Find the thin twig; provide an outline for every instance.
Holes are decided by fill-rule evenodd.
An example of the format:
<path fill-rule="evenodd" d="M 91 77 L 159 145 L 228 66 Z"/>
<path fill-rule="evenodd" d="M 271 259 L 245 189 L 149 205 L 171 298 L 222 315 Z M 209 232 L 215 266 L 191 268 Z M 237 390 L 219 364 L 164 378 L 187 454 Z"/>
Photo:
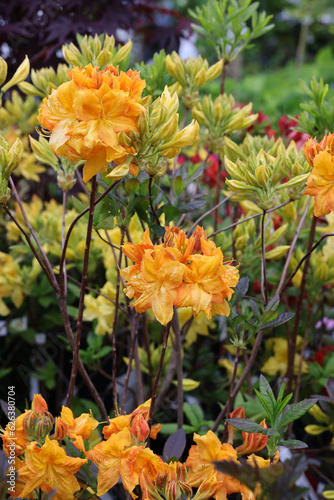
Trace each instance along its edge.
<path fill-rule="evenodd" d="M 214 234 L 217 232 L 218 223 L 219 209 L 219 205 L 221 186 L 221 179 L 222 165 L 222 161 L 219 157 L 218 162 L 217 178 L 216 183 L 216 190 L 215 205 L 216 207 L 214 215 Z M 214 241 L 216 240 L 216 236 L 214 235 L 213 237 Z"/>
<path fill-rule="evenodd" d="M 116 294 L 115 301 L 115 308 L 113 321 L 112 332 L 112 375 L 113 383 L 112 381 L 113 387 L 113 407 L 115 415 L 117 414 L 117 399 L 116 376 L 116 365 L 117 361 L 116 350 L 116 335 L 117 317 L 119 306 L 119 301 L 120 279 L 121 279 L 120 275 L 121 263 L 123 254 L 120 250 L 117 268 Z M 121 225 L 121 239 L 120 246 L 122 247 L 124 241 L 125 227 Z"/>
<path fill-rule="evenodd" d="M 293 252 L 299 236 L 301 229 L 303 226 L 309 207 L 311 199 L 311 197 L 309 197 L 308 202 L 307 200 L 306 206 L 298 224 L 296 231 L 286 258 L 285 264 L 283 270 L 279 284 L 276 291 L 274 295 L 280 295 L 283 289 L 283 285 L 287 275 L 289 267 Z"/>
<path fill-rule="evenodd" d="M 131 332 L 132 334 L 131 346 L 129 354 L 129 358 L 127 370 L 125 379 L 124 384 L 122 400 L 121 405 L 121 409 L 120 414 L 124 414 L 125 408 L 126 397 L 128 388 L 129 380 L 132 369 L 132 362 L 134 355 L 135 343 L 136 345 L 137 339 L 139 322 L 140 314 L 137 313 L 135 318 L 133 331 Z"/>
<path fill-rule="evenodd" d="M 206 212 L 194 222 L 190 229 L 188 230 L 187 237 L 189 237 L 192 232 L 192 230 L 196 227 L 198 223 L 215 210 L 232 198 L 236 193 L 232 193 L 231 195 L 224 199 L 219 202 L 218 205 L 216 205 Z"/>
<path fill-rule="evenodd" d="M 302 313 L 304 297 L 310 261 L 311 250 L 313 243 L 314 239 L 317 220 L 317 217 L 313 216 L 310 231 L 308 245 L 307 250 L 308 256 L 305 261 L 299 293 L 297 300 L 296 309 L 292 334 L 291 339 L 289 343 L 288 354 L 288 362 L 287 373 L 286 375 L 288 379 L 287 386 L 287 393 L 291 392 L 292 388 L 294 369 L 294 362 L 296 347 L 297 337 Z"/>
<path fill-rule="evenodd" d="M 258 332 L 251 354 L 249 358 L 248 365 L 244 369 L 233 391 L 231 396 L 231 400 L 230 404 L 232 405 L 234 400 L 240 389 L 248 374 L 251 370 L 255 361 L 257 354 L 263 338 L 263 332 L 262 330 Z M 228 403 L 226 403 L 224 407 L 219 414 L 211 429 L 214 433 L 218 428 L 227 411 Z"/>
<path fill-rule="evenodd" d="M 300 387 L 302 371 L 302 367 L 304 355 L 308 337 L 308 334 L 310 330 L 312 315 L 313 317 L 313 310 L 312 306 L 309 306 L 307 316 L 305 329 L 304 334 L 303 342 L 300 354 L 300 360 L 299 364 L 295 390 L 294 399 L 294 403 L 298 402 L 299 396 Z"/>
<path fill-rule="evenodd" d="M 178 315 L 176 306 L 174 308 L 174 312 L 172 322 L 172 326 L 174 333 L 175 337 L 174 348 L 176 360 L 177 374 L 177 425 L 178 429 L 182 428 L 183 424 L 183 377 L 182 356 L 182 352 L 181 335 Z"/>
<path fill-rule="evenodd" d="M 76 224 L 90 209 L 89 205 L 87 208 L 83 210 L 80 214 L 77 215 L 70 225 L 65 238 L 64 245 L 60 261 L 59 272 L 59 279 L 61 291 L 63 292 L 63 265 L 70 236 Z M 110 186 L 95 200 L 94 205 L 95 206 L 106 196 L 109 194 L 109 193 L 122 179 L 116 181 Z"/>
<path fill-rule="evenodd" d="M 265 222 L 266 211 L 264 209 L 263 212 L 261 222 L 261 294 L 265 307 L 267 304 L 267 284 L 266 273 L 265 252 L 265 226 L 264 222 Z"/>
<path fill-rule="evenodd" d="M 258 217 L 262 216 L 262 211 L 261 213 L 255 214 L 244 219 L 236 222 L 227 226 L 226 227 L 215 232 L 208 236 L 209 239 L 217 234 L 218 234 L 250 220 Z M 293 200 L 288 200 L 288 201 L 281 204 L 277 206 L 267 210 L 266 213 L 268 214 L 290 203 Z"/>
<path fill-rule="evenodd" d="M 315 249 L 319 246 L 322 241 L 328 237 L 334 236 L 334 233 L 326 233 L 320 238 L 304 256 L 298 264 L 295 269 L 291 274 L 286 282 L 283 287 L 281 293 L 283 293 L 290 282 L 292 280 L 299 270 L 304 262 Z"/>
<path fill-rule="evenodd" d="M 83 317 L 84 303 L 85 292 L 87 281 L 87 274 L 91 241 L 93 222 L 94 211 L 95 205 L 94 205 L 96 189 L 96 176 L 93 176 L 91 184 L 91 190 L 89 212 L 89 216 L 87 228 L 85 248 L 81 284 L 79 302 L 75 348 L 73 354 L 73 361 L 70 382 L 67 394 L 66 402 L 66 406 L 70 407 L 76 380 L 78 366 L 79 352 L 80 347 Z M 64 281 L 63 289 L 65 292 L 65 279 Z"/>
<path fill-rule="evenodd" d="M 43 270 L 48 280 L 54 289 L 52 277 L 50 275 L 43 261 L 38 253 L 35 248 L 28 234 L 23 228 L 12 214 L 8 207 L 6 205 L 2 205 L 5 211 L 25 237 L 29 246 L 32 251 L 34 256 Z"/>
<path fill-rule="evenodd" d="M 22 215 L 29 230 L 32 236 L 35 241 L 40 252 L 45 265 L 52 280 L 53 288 L 57 291 L 59 288 L 59 286 L 55 275 L 49 260 L 45 252 L 41 243 L 38 238 L 36 233 L 31 225 L 27 215 L 24 208 L 23 204 L 17 191 L 14 183 L 11 177 L 10 177 L 9 181 L 16 200 L 20 208 Z"/>
<path fill-rule="evenodd" d="M 157 392 L 160 378 L 162 370 L 163 364 L 164 359 L 167 346 L 168 338 L 170 330 L 171 325 L 170 321 L 166 326 L 165 331 L 162 348 L 162 350 L 156 375 L 151 399 L 151 403 L 149 412 L 148 423 L 149 427 L 151 427 L 152 423 L 153 416 L 156 397 L 157 397 Z"/>
<path fill-rule="evenodd" d="M 235 356 L 234 365 L 233 371 L 230 383 L 230 388 L 228 401 L 227 403 L 226 414 L 229 415 L 232 405 L 232 397 L 235 380 L 237 372 L 238 364 L 240 353 L 240 347 L 237 347 Z M 225 426 L 222 441 L 224 443 L 226 439 L 227 435 L 227 431 L 228 429 L 225 421 Z"/>
<path fill-rule="evenodd" d="M 161 226 L 160 225 L 160 222 L 158 217 L 154 208 L 153 202 L 152 187 L 154 176 L 150 176 L 149 181 L 148 187 L 149 189 L 149 201 L 152 214 L 156 221 L 157 225 Z"/>
<path fill-rule="evenodd" d="M 67 192 L 63 190 L 62 214 L 62 223 L 61 238 L 62 252 L 64 247 L 65 233 L 65 225 L 66 205 L 66 198 Z M 66 254 L 65 256 L 63 266 L 63 271 L 64 291 L 64 295 L 67 296 L 67 281 L 66 260 Z"/>
<path fill-rule="evenodd" d="M 78 361 L 78 369 L 81 375 L 86 386 L 90 392 L 100 412 L 102 420 L 108 422 L 109 418 L 106 409 L 102 400 L 92 381 L 85 368 L 79 354 Z M 73 353 L 74 352 L 75 346 L 75 342 L 74 337 L 69 318 L 67 308 L 66 298 L 61 296 L 57 296 L 58 300 L 59 306 L 62 317 L 65 330 L 68 339 Z"/>

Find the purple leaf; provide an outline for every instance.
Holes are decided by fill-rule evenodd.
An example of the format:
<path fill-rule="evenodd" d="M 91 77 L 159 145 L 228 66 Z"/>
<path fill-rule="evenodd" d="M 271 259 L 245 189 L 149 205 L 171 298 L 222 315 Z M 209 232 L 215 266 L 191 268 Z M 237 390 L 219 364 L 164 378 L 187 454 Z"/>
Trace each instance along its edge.
<path fill-rule="evenodd" d="M 184 429 L 180 428 L 167 439 L 164 446 L 163 451 L 163 458 L 166 462 L 173 457 L 180 459 L 185 447 L 186 443 L 186 435 Z"/>

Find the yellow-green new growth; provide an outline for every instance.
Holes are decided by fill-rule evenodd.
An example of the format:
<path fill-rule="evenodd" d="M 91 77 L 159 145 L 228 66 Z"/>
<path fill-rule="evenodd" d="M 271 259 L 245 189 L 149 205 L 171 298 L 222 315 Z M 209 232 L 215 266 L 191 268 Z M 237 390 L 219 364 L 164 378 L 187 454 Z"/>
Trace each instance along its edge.
<path fill-rule="evenodd" d="M 15 141 L 11 148 L 6 140 L 0 135 L 0 204 L 5 204 L 10 198 L 10 189 L 8 188 L 8 184 L 11 173 L 16 169 L 20 162 L 23 154 L 23 145 L 20 139 L 18 137 Z"/>
<path fill-rule="evenodd" d="M 84 67 L 90 64 L 97 66 L 102 70 L 108 65 L 112 64 L 116 66 L 127 59 L 130 56 L 132 48 L 132 41 L 130 40 L 123 46 L 115 47 L 115 39 L 113 36 L 103 35 L 98 36 L 97 33 L 94 37 L 85 35 L 84 37 L 77 35 L 77 41 L 80 47 L 80 49 L 72 43 L 68 45 L 64 45 L 62 49 L 63 55 L 65 60 L 69 65 L 74 66 Z"/>
<path fill-rule="evenodd" d="M 207 82 L 216 78 L 221 74 L 223 67 L 223 61 L 222 59 L 215 64 L 209 67 L 208 61 L 200 56 L 197 58 L 188 58 L 185 62 L 175 51 L 170 55 L 166 55 L 166 68 L 170 75 L 174 77 L 182 88 L 181 99 L 184 105 L 189 108 L 193 107 L 199 100 L 199 88 Z"/>
<path fill-rule="evenodd" d="M 206 143 L 210 151 L 220 155 L 224 146 L 226 136 L 235 133 L 239 130 L 245 129 L 252 125 L 257 120 L 258 114 L 252 114 L 252 102 L 242 108 L 235 106 L 235 101 L 232 95 L 228 96 L 225 94 L 218 96 L 213 102 L 211 95 L 204 96 L 202 102 L 198 102 L 192 109 L 192 116 L 207 128 L 206 137 Z"/>

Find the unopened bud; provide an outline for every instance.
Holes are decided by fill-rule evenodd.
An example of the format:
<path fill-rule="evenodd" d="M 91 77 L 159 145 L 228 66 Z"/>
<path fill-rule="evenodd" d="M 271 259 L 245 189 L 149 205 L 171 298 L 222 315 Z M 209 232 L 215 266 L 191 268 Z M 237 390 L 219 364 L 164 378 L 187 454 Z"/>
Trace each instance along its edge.
<path fill-rule="evenodd" d="M 24 60 L 18 68 L 11 79 L 2 87 L 2 92 L 6 91 L 10 88 L 26 79 L 29 73 L 30 69 L 30 64 L 29 60 L 27 56 L 26 55 Z"/>
<path fill-rule="evenodd" d="M 0 58 L 0 84 L 1 86 L 6 79 L 7 75 L 7 64 L 5 60 L 1 57 Z"/>

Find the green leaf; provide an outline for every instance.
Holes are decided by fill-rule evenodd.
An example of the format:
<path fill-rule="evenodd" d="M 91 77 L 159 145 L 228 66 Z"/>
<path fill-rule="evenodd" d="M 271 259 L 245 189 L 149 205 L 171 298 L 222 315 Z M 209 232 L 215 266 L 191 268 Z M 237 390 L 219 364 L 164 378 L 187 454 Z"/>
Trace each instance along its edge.
<path fill-rule="evenodd" d="M 262 330 L 272 328 L 278 326 L 287 322 L 294 316 L 294 313 L 288 312 L 280 314 L 279 314 L 276 319 L 267 323 L 261 324 L 260 329 Z"/>
<path fill-rule="evenodd" d="M 273 415 L 275 410 L 276 400 L 273 392 L 266 378 L 262 375 L 260 375 L 260 392 L 262 397 L 263 397 L 270 409 L 270 411 L 269 415 Z"/>
<path fill-rule="evenodd" d="M 299 418 L 306 413 L 309 409 L 313 407 L 317 400 L 312 398 L 313 399 L 308 399 L 291 405 L 287 412 L 284 414 L 280 420 L 277 420 L 277 428 L 281 428 L 284 427 L 295 420 Z"/>
<path fill-rule="evenodd" d="M 202 422 L 202 418 L 201 420 L 198 420 L 198 411 L 196 414 L 196 409 L 194 412 L 193 407 L 194 406 L 190 406 L 186 401 L 183 405 L 183 410 L 187 418 L 192 426 L 196 429 L 197 429 Z"/>
<path fill-rule="evenodd" d="M 224 420 L 234 427 L 243 431 L 250 433 L 260 433 L 266 435 L 266 429 L 260 425 L 253 421 L 241 418 L 233 418 Z"/>
<path fill-rule="evenodd" d="M 278 446 L 284 446 L 287 448 L 292 449 L 296 449 L 307 448 L 308 446 L 307 444 L 301 441 L 297 440 L 283 440 L 278 443 Z"/>
<path fill-rule="evenodd" d="M 244 277 L 240 279 L 236 287 L 235 288 L 234 303 L 236 303 L 243 298 L 246 293 L 247 293 L 249 286 L 249 279 L 248 277 Z"/>

